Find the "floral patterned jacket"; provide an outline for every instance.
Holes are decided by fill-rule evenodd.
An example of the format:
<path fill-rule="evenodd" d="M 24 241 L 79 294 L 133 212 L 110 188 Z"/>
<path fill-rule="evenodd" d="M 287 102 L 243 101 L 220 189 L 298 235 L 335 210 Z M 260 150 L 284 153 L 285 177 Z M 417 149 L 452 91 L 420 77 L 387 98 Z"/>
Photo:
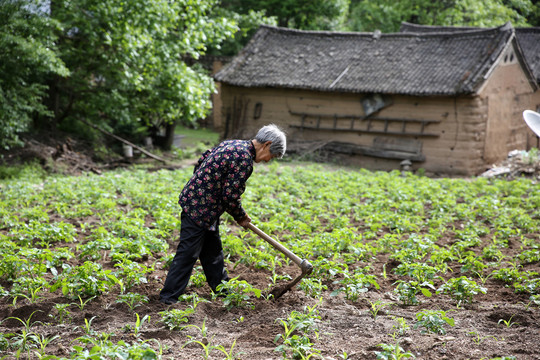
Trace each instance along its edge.
<path fill-rule="evenodd" d="M 207 229 L 212 227 L 225 210 L 236 220 L 242 219 L 246 214 L 241 203 L 241 196 L 245 190 L 246 182 L 253 172 L 253 163 L 256 155 L 255 148 L 251 140 L 229 140 L 221 143 L 214 148 L 206 151 L 200 158 L 195 166 L 193 175 L 181 192 L 179 198 L 179 203 L 185 213 L 198 225 Z"/>

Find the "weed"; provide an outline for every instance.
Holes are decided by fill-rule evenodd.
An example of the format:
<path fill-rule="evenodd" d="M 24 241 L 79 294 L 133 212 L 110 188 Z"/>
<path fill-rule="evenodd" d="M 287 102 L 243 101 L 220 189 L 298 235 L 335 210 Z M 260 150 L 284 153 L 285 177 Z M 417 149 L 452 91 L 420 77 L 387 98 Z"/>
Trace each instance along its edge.
<path fill-rule="evenodd" d="M 343 285 L 335 291 L 330 295 L 335 296 L 341 292 L 345 292 L 345 298 L 352 301 L 357 301 L 362 293 L 364 293 L 368 291 L 370 287 L 375 287 L 373 288 L 379 289 L 380 287 L 376 280 L 376 277 L 373 275 L 367 274 L 365 269 L 356 270 L 353 274 L 349 274 L 345 273 L 343 279 L 333 282 L 337 284 Z"/>

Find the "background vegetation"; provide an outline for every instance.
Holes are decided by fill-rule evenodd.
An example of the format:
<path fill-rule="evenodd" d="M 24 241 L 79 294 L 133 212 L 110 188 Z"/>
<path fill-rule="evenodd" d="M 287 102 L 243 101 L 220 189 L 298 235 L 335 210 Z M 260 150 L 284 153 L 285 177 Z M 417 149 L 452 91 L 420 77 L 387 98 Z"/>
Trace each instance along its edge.
<path fill-rule="evenodd" d="M 5 0 L 0 3 L 0 148 L 7 149 L 21 144 L 20 134 L 32 129 L 65 130 L 94 139 L 99 134 L 81 122 L 86 121 L 134 141 L 145 135 L 155 135 L 165 128 L 171 130 L 176 122 L 193 126 L 197 120 L 205 117 L 211 106 L 210 95 L 214 90 L 214 84 L 208 73 L 194 61 L 207 54 L 232 56 L 239 51 L 261 23 L 301 29 L 351 31 L 397 31 L 402 21 L 431 25 L 496 26 L 511 20 L 514 26 L 540 26 L 540 3 L 535 0 L 448 0 L 433 2 L 426 0 L 379 1 L 357 0 L 173 0 L 106 0 L 102 1 L 80 0 Z"/>

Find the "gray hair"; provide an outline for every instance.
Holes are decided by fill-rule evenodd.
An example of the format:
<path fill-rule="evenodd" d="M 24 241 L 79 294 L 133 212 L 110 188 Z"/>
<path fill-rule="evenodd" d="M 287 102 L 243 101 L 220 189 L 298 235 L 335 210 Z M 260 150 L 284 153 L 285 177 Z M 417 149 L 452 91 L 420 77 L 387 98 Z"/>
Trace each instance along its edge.
<path fill-rule="evenodd" d="M 261 128 L 258 132 L 254 139 L 260 143 L 264 143 L 271 140 L 270 151 L 271 154 L 279 156 L 279 159 L 283 157 L 286 151 L 286 136 L 282 129 L 272 123 Z"/>

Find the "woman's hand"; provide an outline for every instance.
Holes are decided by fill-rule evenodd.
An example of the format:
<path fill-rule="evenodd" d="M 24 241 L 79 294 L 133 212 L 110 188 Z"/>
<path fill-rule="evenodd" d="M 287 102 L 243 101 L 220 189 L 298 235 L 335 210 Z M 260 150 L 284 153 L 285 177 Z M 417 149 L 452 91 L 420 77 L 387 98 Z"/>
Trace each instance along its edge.
<path fill-rule="evenodd" d="M 237 223 L 241 226 L 245 228 L 247 228 L 248 224 L 251 222 L 251 218 L 246 214 L 245 216 L 237 221 Z"/>

